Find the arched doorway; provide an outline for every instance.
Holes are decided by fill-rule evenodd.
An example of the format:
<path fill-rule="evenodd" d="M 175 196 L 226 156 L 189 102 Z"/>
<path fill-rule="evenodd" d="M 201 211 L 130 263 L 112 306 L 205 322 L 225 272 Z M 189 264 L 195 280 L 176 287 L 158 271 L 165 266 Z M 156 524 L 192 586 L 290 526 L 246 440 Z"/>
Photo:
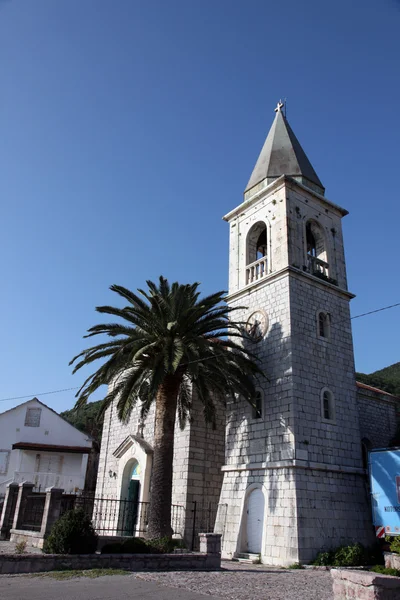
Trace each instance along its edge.
<path fill-rule="evenodd" d="M 249 495 L 247 502 L 247 540 L 248 552 L 257 554 L 261 554 L 263 532 L 264 510 L 265 501 L 264 500 L 264 495 L 261 489 L 256 488 Z"/>
<path fill-rule="evenodd" d="M 130 459 L 125 466 L 123 476 L 121 490 L 120 525 L 120 529 L 122 530 L 124 535 L 131 536 L 135 534 L 135 530 L 138 520 L 140 492 L 140 477 L 141 471 L 139 463 L 136 459 Z"/>

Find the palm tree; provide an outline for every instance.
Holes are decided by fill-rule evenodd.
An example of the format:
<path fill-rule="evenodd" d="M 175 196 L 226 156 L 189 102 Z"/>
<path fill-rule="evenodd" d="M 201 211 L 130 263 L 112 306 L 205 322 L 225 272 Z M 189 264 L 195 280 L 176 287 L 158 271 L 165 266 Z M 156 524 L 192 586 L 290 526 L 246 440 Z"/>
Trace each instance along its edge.
<path fill-rule="evenodd" d="M 103 402 L 103 412 L 116 400 L 117 413 L 120 420 L 127 422 L 134 407 L 139 402 L 143 419 L 155 400 L 155 419 L 152 482 L 149 512 L 149 535 L 156 538 L 171 535 L 172 470 L 173 461 L 174 428 L 177 415 L 182 429 L 190 415 L 192 390 L 196 393 L 203 406 L 204 417 L 207 423 L 215 424 L 215 399 L 224 402 L 227 395 L 240 395 L 251 402 L 255 395 L 253 375 L 263 375 L 251 352 L 241 345 L 242 324 L 229 319 L 229 315 L 235 309 L 224 304 L 225 291 L 199 298 L 198 283 L 183 285 L 174 282 L 171 286 L 165 278 L 160 277 L 159 285 L 147 280 L 148 291 L 138 290 L 139 295 L 121 286 L 113 285 L 110 289 L 120 295 L 129 304 L 123 308 L 108 306 L 97 307 L 96 311 L 120 318 L 124 322 L 97 325 L 89 329 L 86 337 L 105 334 L 113 339 L 84 350 L 70 361 L 75 364 L 73 372 L 99 359 L 106 359 L 96 372 L 89 376 L 77 393 L 77 407 L 82 406 L 101 385 L 109 384 L 109 391 Z"/>

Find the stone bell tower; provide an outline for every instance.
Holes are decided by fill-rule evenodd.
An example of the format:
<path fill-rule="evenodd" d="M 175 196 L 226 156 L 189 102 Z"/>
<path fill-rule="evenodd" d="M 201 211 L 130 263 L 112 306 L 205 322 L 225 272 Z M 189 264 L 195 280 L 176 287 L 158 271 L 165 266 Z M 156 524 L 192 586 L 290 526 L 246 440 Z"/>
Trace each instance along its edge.
<path fill-rule="evenodd" d="M 247 343 L 258 357 L 268 379 L 260 379 L 254 408 L 242 400 L 228 405 L 226 432 L 226 455 L 220 505 L 224 506 L 224 521 L 217 519 L 216 528 L 224 529 L 223 554 L 227 558 L 243 553 L 260 554 L 264 563 L 281 565 L 312 560 L 318 551 L 356 540 L 366 544 L 371 541 L 372 531 L 365 487 L 365 474 L 362 465 L 349 302 L 353 296 L 347 288 L 341 220 L 348 212 L 327 199 L 321 182 L 291 128 L 279 103 L 276 109 L 276 116 L 244 193 L 244 201 L 224 217 L 230 228 L 229 291 L 228 304 L 240 307 L 234 318 L 247 323 Z"/>

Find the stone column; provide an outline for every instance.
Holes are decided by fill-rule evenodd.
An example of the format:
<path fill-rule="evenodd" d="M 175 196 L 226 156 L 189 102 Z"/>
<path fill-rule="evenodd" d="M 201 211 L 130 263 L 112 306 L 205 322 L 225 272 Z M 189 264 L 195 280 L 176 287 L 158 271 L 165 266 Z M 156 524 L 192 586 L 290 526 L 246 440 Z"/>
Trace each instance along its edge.
<path fill-rule="evenodd" d="M 18 529 L 21 524 L 23 520 L 24 512 L 28 494 L 29 495 L 32 494 L 34 484 L 29 482 L 24 482 L 19 484 L 18 496 L 14 516 L 13 529 Z"/>
<path fill-rule="evenodd" d="M 221 539 L 222 535 L 215 533 L 199 533 L 200 545 L 200 552 L 207 555 L 206 563 L 206 567 L 212 569 L 220 569 L 221 565 Z"/>
<path fill-rule="evenodd" d="M 18 483 L 10 483 L 7 487 L 4 501 L 3 508 L 0 520 L 0 539 L 5 539 L 8 535 L 11 528 L 14 518 L 14 511 L 16 507 L 16 501 L 18 493 L 19 487 Z"/>
<path fill-rule="evenodd" d="M 59 488 L 51 487 L 46 489 L 46 496 L 44 509 L 40 533 L 43 538 L 47 537 L 49 534 L 53 525 L 58 519 L 60 515 L 61 503 L 62 497 L 64 490 Z"/>

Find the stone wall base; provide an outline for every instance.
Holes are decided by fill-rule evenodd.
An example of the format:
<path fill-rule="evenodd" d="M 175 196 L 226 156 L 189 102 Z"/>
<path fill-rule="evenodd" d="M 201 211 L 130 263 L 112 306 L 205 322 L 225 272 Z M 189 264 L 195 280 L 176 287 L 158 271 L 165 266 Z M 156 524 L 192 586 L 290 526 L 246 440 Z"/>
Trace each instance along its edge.
<path fill-rule="evenodd" d="M 400 578 L 377 574 L 372 572 L 362 571 L 352 571 L 348 570 L 332 569 L 331 574 L 333 581 L 334 600 L 400 600 Z"/>
<path fill-rule="evenodd" d="M 221 565 L 221 555 L 210 555 L 198 553 L 192 554 L 166 554 L 160 555 L 136 554 L 70 555 L 36 555 L 32 554 L 20 555 L 2 555 L 0 563 L 0 574 L 8 574 L 31 573 L 62 570 L 69 569 L 74 570 L 106 568 L 113 568 L 134 571 L 194 570 L 205 571 L 219 570 Z"/>
<path fill-rule="evenodd" d="M 384 552 L 385 567 L 388 568 L 400 569 L 400 555 L 395 553 Z"/>
<path fill-rule="evenodd" d="M 43 535 L 39 532 L 21 530 L 15 529 L 10 530 L 10 541 L 16 543 L 24 541 L 30 546 L 42 549 L 44 543 L 44 539 Z"/>

